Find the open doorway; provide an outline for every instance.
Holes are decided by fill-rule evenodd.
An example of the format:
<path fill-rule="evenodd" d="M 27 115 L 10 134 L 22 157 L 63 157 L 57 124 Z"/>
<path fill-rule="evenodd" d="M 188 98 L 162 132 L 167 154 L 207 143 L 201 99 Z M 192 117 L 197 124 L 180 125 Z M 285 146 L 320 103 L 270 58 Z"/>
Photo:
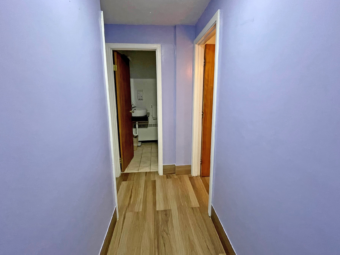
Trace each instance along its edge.
<path fill-rule="evenodd" d="M 194 89 L 193 112 L 193 132 L 192 155 L 192 176 L 201 176 L 202 180 L 209 186 L 209 199 L 208 212 L 211 216 L 211 205 L 214 163 L 214 150 L 216 103 L 218 72 L 219 41 L 220 33 L 220 13 L 218 10 L 216 13 L 197 37 L 194 42 L 195 50 L 194 73 Z"/>
<path fill-rule="evenodd" d="M 121 173 L 147 172 L 158 172 L 158 148 L 157 115 L 157 91 L 156 68 L 156 51 L 114 51 L 113 53 L 115 86 L 117 111 L 117 116 L 119 140 L 119 146 Z"/>

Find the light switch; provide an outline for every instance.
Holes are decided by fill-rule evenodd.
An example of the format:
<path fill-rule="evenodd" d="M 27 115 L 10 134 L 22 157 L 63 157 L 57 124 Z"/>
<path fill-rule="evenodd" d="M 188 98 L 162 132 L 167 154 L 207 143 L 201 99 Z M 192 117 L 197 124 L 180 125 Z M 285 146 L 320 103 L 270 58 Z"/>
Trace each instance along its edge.
<path fill-rule="evenodd" d="M 144 100 L 143 99 L 143 90 L 137 90 L 137 99 L 140 101 Z"/>

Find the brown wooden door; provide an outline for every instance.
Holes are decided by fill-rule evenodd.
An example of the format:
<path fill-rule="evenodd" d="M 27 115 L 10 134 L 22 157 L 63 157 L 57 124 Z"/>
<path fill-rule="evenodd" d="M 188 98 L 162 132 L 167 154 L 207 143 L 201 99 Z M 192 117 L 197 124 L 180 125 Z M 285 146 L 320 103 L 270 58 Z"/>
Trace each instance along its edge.
<path fill-rule="evenodd" d="M 201 162 L 201 176 L 206 177 L 210 176 L 210 164 L 211 142 L 212 123 L 213 101 L 214 77 L 215 52 L 215 45 L 211 44 L 207 44 L 205 47 L 205 59 L 204 74 L 203 97 L 202 122 L 202 139 Z"/>
<path fill-rule="evenodd" d="M 131 99 L 130 76 L 129 61 L 127 57 L 117 52 L 114 52 L 114 61 L 116 68 L 115 74 L 116 96 L 118 120 L 119 141 L 120 147 L 121 169 L 123 173 L 128 166 L 134 156 L 133 139 L 132 113 L 131 112 L 132 108 Z"/>

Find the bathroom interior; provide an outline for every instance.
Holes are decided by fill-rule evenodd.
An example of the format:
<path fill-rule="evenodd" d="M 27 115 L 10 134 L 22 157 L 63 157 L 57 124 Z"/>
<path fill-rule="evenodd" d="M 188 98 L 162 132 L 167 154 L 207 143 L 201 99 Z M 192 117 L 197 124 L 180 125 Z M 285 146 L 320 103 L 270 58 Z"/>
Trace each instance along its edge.
<path fill-rule="evenodd" d="M 118 51 L 123 55 L 127 56 L 129 60 L 130 74 L 131 99 L 132 107 L 132 122 L 133 128 L 132 132 L 134 139 L 134 156 L 124 173 L 139 172 L 145 172 L 158 171 L 158 136 L 157 113 L 157 90 L 156 67 L 156 51 Z"/>

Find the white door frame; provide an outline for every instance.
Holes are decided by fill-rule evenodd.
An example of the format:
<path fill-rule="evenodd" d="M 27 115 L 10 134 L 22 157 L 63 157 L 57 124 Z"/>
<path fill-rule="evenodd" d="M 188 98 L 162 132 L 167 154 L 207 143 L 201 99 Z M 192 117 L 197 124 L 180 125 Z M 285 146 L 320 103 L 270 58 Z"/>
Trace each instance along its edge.
<path fill-rule="evenodd" d="M 110 108 L 110 100 L 109 87 L 108 76 L 107 67 L 106 50 L 105 41 L 104 20 L 104 15 L 102 10 L 101 12 L 101 30 L 102 46 L 104 77 L 106 90 L 107 110 L 109 126 L 110 148 L 111 155 L 112 173 L 112 185 L 113 183 L 112 189 L 113 195 L 115 199 L 116 203 L 116 208 L 115 208 L 117 216 L 117 220 L 119 218 L 118 205 L 118 196 L 116 187 L 115 168 L 115 163 L 116 161 L 114 157 L 114 145 L 113 140 L 114 142 L 113 134 L 114 136 L 113 130 L 113 126 L 114 122 L 112 122 L 112 116 Z"/>
<path fill-rule="evenodd" d="M 121 170 L 119 160 L 119 150 L 118 133 L 117 112 L 116 103 L 115 82 L 113 68 L 113 61 L 112 52 L 115 50 L 154 51 L 156 52 L 156 63 L 157 85 L 157 108 L 158 130 L 158 171 L 159 175 L 163 175 L 163 145 L 162 112 L 162 83 L 161 60 L 161 44 L 140 44 L 118 43 L 106 43 L 106 59 L 107 63 L 108 83 L 108 90 L 109 100 L 111 121 L 112 125 L 112 141 L 115 175 L 115 177 L 119 177 L 121 174 Z"/>
<path fill-rule="evenodd" d="M 192 176 L 199 176 L 201 168 L 200 166 L 201 154 L 202 126 L 202 113 L 203 89 L 204 67 L 204 56 L 205 44 L 210 38 L 212 33 L 216 30 L 215 55 L 214 86 L 213 95 L 213 106 L 212 125 L 211 148 L 210 178 L 208 213 L 211 217 L 211 207 L 214 166 L 215 133 L 216 125 L 216 102 L 218 86 L 219 60 L 220 38 L 220 10 L 218 10 L 194 41 L 195 52 L 194 57 L 194 88 L 193 105 L 192 148 Z"/>

